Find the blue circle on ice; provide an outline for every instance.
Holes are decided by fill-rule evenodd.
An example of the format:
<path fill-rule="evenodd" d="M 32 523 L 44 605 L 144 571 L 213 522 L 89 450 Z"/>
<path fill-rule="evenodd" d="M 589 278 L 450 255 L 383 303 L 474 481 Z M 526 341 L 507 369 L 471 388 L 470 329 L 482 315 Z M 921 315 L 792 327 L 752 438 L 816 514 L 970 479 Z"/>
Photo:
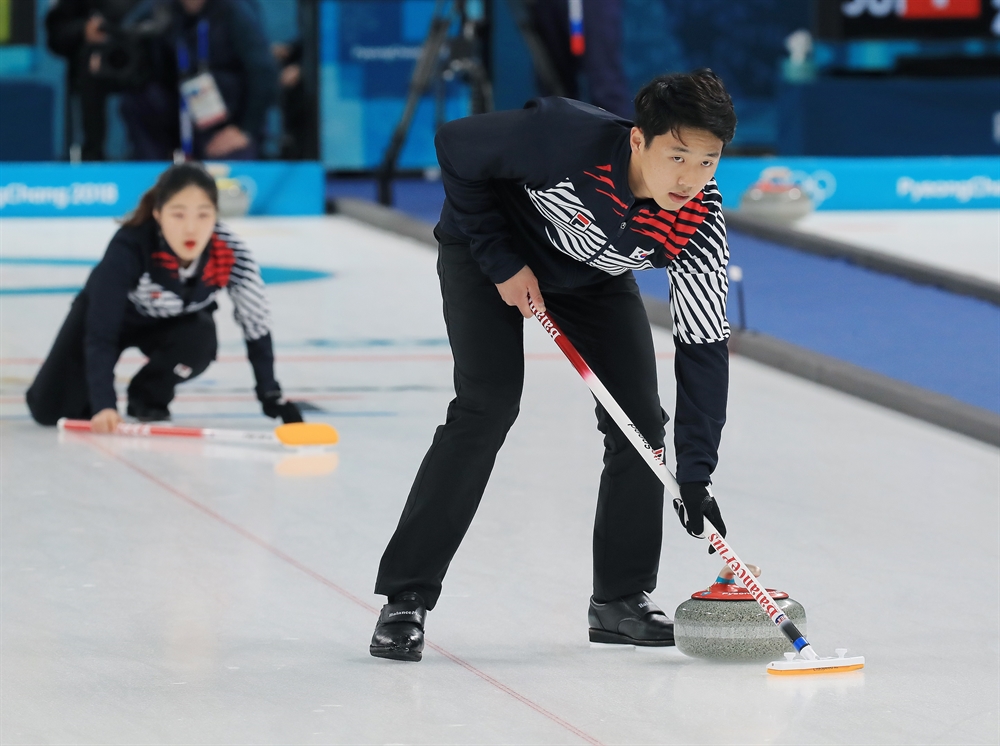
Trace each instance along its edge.
<path fill-rule="evenodd" d="M 333 272 L 303 268 L 261 265 L 260 269 L 263 282 L 268 285 L 333 278 L 335 274 Z M 0 264 L 22 266 L 94 267 L 100 260 L 79 258 L 35 257 L 0 257 Z M 0 286 L 0 295 L 36 295 L 77 293 L 82 289 L 82 285 L 59 285 L 29 286 Z"/>

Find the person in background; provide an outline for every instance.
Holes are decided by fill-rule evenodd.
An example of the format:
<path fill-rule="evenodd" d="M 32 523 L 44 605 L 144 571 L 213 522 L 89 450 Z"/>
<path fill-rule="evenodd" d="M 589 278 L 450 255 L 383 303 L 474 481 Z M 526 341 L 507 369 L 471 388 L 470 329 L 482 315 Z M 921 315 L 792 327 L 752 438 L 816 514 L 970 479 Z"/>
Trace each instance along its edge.
<path fill-rule="evenodd" d="M 589 92 L 588 102 L 628 120 L 632 115 L 632 105 L 623 65 L 623 0 L 533 0 L 531 9 L 534 25 L 545 46 L 566 98 L 581 99 L 582 93 L 579 83 L 579 73 L 583 72 Z M 557 95 L 556 91 L 543 89 L 542 96 Z"/>
<path fill-rule="evenodd" d="M 112 27 L 116 27 L 137 4 L 138 0 L 56 0 L 45 17 L 48 45 L 52 52 L 68 59 L 68 90 L 80 94 L 83 128 L 82 159 L 86 161 L 103 161 L 106 133 L 106 99 L 110 90 L 106 81 L 96 74 L 90 52 L 109 41 Z"/>
<path fill-rule="evenodd" d="M 101 262 L 93 269 L 82 292 L 76 297 L 51 350 L 28 391 L 27 404 L 34 419 L 42 425 L 55 425 L 60 418 L 90 419 L 96 432 L 109 433 L 121 422 L 114 385 L 114 367 L 125 348 L 137 347 L 150 359 L 129 384 L 127 413 L 142 422 L 167 420 L 176 385 L 193 379 L 206 370 L 216 355 L 215 296 L 225 287 L 234 303 L 234 315 L 245 336 L 248 357 L 256 380 L 256 393 L 266 416 L 279 417 L 286 423 L 303 421 L 298 405 L 284 399 L 275 375 L 269 312 L 260 271 L 245 244 L 216 220 L 218 195 L 215 180 L 200 164 L 186 163 L 167 168 L 114 236 Z"/>
<path fill-rule="evenodd" d="M 283 133 L 281 149 L 281 158 L 287 160 L 303 159 L 307 110 L 302 70 L 303 47 L 301 39 L 286 43 L 277 43 L 272 45 L 272 53 L 280 68 L 279 79 L 281 87 L 281 105 L 283 124 Z"/>
<path fill-rule="evenodd" d="M 178 149 L 184 149 L 188 157 L 236 160 L 257 159 L 265 127 L 267 109 L 278 99 L 278 73 L 262 25 L 246 0 L 145 0 L 129 17 L 133 23 L 166 7 L 171 13 L 169 31 L 152 42 L 151 82 L 141 90 L 123 95 L 122 112 L 137 160 L 169 160 Z"/>

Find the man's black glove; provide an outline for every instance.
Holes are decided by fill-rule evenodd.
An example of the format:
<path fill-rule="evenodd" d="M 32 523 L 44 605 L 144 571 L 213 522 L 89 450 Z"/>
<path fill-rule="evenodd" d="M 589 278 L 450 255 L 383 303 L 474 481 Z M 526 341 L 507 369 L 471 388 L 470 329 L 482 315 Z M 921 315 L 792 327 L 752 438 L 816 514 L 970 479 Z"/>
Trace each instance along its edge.
<path fill-rule="evenodd" d="M 706 516 L 724 538 L 726 534 L 726 528 L 718 505 L 707 484 L 701 483 L 685 483 L 679 485 L 681 495 L 681 499 L 674 498 L 673 505 L 682 525 L 689 534 L 697 538 L 705 538 L 705 529 L 704 520 Z M 710 545 L 709 550 L 710 555 L 715 552 L 715 548 Z"/>
<path fill-rule="evenodd" d="M 263 413 L 267 416 L 274 418 L 280 417 L 285 424 L 303 422 L 303 418 L 300 410 L 294 402 L 288 401 L 283 398 L 282 392 L 279 390 L 265 393 L 259 398 L 262 404 Z"/>

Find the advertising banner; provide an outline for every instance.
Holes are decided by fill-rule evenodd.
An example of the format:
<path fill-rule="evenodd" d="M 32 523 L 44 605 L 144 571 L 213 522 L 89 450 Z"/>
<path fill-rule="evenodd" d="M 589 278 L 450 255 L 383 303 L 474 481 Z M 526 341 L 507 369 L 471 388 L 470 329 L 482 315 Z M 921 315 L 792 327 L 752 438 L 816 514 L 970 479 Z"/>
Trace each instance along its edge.
<path fill-rule="evenodd" d="M 817 210 L 1000 209 L 1000 157 L 936 157 L 866 158 L 803 157 L 748 158 L 723 156 L 716 175 L 727 207 L 736 209 L 742 195 L 754 184 L 762 180 L 796 184 L 810 197 Z"/>
<path fill-rule="evenodd" d="M 0 217 L 79 217 L 122 216 L 134 208 L 142 194 L 154 184 L 158 176 L 170 164 L 164 163 L 89 163 L 76 165 L 60 163 L 0 163 Z M 237 205 L 249 215 L 317 215 L 323 213 L 325 175 L 321 164 L 313 162 L 235 162 L 231 163 L 207 164 L 220 186 L 220 204 Z"/>

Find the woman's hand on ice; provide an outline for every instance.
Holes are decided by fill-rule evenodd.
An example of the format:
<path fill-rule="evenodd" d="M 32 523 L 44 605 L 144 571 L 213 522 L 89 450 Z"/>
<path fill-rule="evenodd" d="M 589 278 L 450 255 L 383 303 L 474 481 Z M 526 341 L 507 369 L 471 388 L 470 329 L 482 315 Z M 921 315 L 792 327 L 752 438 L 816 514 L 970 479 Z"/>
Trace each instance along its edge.
<path fill-rule="evenodd" d="M 91 424 L 93 433 L 108 434 L 114 432 L 117 427 L 122 421 L 117 409 L 107 408 L 100 411 L 91 418 Z"/>

